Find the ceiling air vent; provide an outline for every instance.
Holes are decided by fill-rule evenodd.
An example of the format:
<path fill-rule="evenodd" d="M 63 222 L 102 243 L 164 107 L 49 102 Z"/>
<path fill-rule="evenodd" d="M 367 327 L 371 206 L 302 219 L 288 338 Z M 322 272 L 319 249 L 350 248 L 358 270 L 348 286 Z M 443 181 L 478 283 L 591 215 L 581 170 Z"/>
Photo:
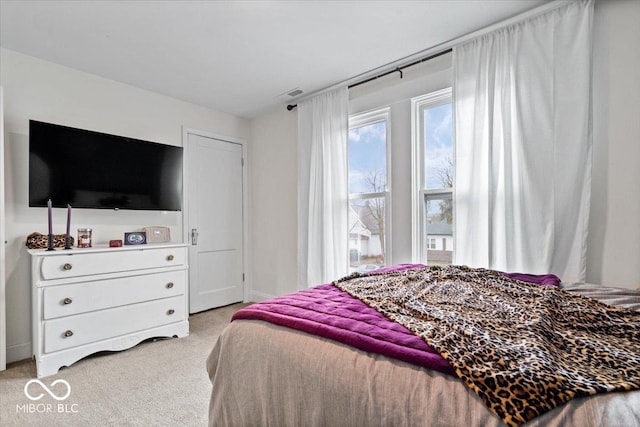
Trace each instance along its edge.
<path fill-rule="evenodd" d="M 304 91 L 298 88 L 295 88 L 284 92 L 277 96 L 277 98 L 280 102 L 285 103 L 289 103 L 301 95 L 304 94 Z"/>
<path fill-rule="evenodd" d="M 292 90 L 286 94 L 289 95 L 291 97 L 295 97 L 303 93 L 303 91 L 297 88 L 293 90 Z"/>

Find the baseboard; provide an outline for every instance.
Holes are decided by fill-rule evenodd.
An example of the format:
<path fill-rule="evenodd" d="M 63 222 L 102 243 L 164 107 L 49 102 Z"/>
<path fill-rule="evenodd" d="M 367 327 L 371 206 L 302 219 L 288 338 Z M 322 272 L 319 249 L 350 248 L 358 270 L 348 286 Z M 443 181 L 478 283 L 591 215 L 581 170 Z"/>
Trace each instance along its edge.
<path fill-rule="evenodd" d="M 255 302 L 259 302 L 270 299 L 275 298 L 275 296 L 273 295 L 267 294 L 260 292 L 256 291 L 252 291 L 250 294 L 251 298 L 250 301 Z"/>
<path fill-rule="evenodd" d="M 17 362 L 22 360 L 31 358 L 32 354 L 31 343 L 30 342 L 9 346 L 6 349 L 6 359 L 7 363 Z"/>

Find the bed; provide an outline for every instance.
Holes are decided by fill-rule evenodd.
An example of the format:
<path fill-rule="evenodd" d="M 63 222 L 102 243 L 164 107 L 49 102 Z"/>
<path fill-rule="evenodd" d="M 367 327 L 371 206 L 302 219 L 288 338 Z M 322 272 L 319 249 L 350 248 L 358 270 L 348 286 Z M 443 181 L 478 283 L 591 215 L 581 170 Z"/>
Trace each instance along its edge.
<path fill-rule="evenodd" d="M 359 334 L 334 321 L 334 332 L 317 324 L 300 328 L 289 324 L 288 318 L 276 312 L 254 310 L 251 305 L 237 316 L 222 333 L 207 360 L 207 367 L 213 388 L 210 401 L 209 424 L 227 426 L 504 426 L 505 422 L 487 408 L 483 400 L 455 375 L 450 365 L 424 360 L 430 356 L 398 348 L 414 346 L 415 334 L 406 335 L 407 345 L 397 346 L 391 343 L 376 346 Z M 640 391 L 634 390 L 576 398 L 526 422 L 524 426 L 640 426 Z M 561 283 L 560 288 L 569 294 L 586 296 L 607 304 L 633 310 L 640 310 L 640 292 L 585 284 Z M 385 327 L 397 329 L 397 324 L 386 319 Z M 289 301 L 301 294 L 295 293 L 284 298 Z M 423 266 L 402 266 L 406 270 Z M 328 293 L 332 285 L 323 285 L 325 289 Z"/>

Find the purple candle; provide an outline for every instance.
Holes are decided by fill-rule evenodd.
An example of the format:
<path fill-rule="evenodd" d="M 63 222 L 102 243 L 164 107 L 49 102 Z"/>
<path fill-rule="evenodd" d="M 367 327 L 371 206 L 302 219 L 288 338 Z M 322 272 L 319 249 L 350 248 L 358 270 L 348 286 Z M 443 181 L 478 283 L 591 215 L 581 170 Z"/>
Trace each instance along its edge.
<path fill-rule="evenodd" d="M 47 204 L 48 208 L 48 234 L 52 234 L 52 204 L 51 199 L 49 199 Z"/>
<path fill-rule="evenodd" d="M 69 237 L 70 235 L 70 225 L 71 211 L 71 207 L 68 203 L 67 208 L 67 217 L 66 232 L 66 236 Z"/>

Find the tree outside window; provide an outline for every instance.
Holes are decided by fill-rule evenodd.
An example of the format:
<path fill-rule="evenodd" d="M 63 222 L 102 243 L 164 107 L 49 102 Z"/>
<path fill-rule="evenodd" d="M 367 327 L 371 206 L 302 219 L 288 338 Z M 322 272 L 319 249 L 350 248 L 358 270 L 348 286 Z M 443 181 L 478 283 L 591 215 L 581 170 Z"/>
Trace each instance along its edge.
<path fill-rule="evenodd" d="M 374 112 L 351 116 L 348 145 L 349 177 L 349 258 L 351 271 L 367 271 L 386 265 L 388 249 L 387 243 L 389 232 L 386 222 L 389 196 L 387 158 L 388 108 Z"/>

